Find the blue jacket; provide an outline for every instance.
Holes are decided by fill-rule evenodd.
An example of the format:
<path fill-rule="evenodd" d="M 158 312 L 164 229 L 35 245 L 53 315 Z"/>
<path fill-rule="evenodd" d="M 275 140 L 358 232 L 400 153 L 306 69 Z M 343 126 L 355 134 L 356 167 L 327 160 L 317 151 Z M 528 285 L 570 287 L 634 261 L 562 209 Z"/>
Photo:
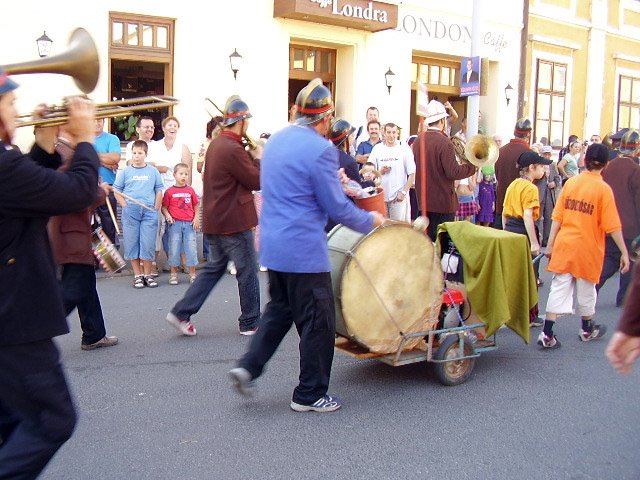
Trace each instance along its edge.
<path fill-rule="evenodd" d="M 283 272 L 306 273 L 331 272 L 328 250 L 327 237 L 324 228 L 329 216 L 336 221 L 365 234 L 373 227 L 373 215 L 356 207 L 344 194 L 337 176 L 338 164 L 338 151 L 331 142 L 321 136 L 312 128 L 291 125 L 271 136 L 265 147 L 261 163 L 261 177 L 263 204 L 260 220 L 260 263 L 272 270 Z"/>

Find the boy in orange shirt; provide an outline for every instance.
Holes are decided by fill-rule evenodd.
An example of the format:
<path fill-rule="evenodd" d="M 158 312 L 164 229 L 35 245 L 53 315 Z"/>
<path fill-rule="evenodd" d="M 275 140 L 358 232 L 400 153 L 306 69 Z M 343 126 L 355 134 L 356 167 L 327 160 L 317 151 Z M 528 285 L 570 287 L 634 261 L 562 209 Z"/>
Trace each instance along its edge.
<path fill-rule="evenodd" d="M 624 274 L 629 268 L 629 256 L 622 236 L 620 220 L 611 188 L 602 180 L 601 173 L 609 160 L 609 149 L 601 144 L 591 144 L 587 150 L 585 158 L 586 171 L 568 180 L 565 184 L 553 212 L 551 229 L 546 254 L 550 259 L 547 269 L 554 273 L 549 294 L 543 331 L 539 335 L 537 343 L 545 349 L 560 348 L 560 343 L 551 330 L 559 314 L 572 314 L 573 292 L 577 290 L 577 313 L 582 317 L 582 327 L 579 333 L 580 339 L 584 342 L 601 338 L 606 330 L 604 326 L 592 324 L 597 296 L 595 286 L 598 282 L 604 259 L 605 235 L 610 234 L 616 245 L 621 250 L 620 271 Z"/>

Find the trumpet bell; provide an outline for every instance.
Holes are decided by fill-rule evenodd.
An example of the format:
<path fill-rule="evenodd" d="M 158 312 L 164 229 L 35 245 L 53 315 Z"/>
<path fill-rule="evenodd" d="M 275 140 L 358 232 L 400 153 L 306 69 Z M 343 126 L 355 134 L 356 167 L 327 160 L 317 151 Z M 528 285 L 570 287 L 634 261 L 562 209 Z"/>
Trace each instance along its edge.
<path fill-rule="evenodd" d="M 50 73 L 67 75 L 73 77 L 76 84 L 81 91 L 86 94 L 94 90 L 99 77 L 99 61 L 97 49 L 93 40 L 87 31 L 82 28 L 78 28 L 71 33 L 67 51 L 60 54 L 32 61 L 7 65 L 3 66 L 6 73 L 12 75 L 39 73 Z"/>
<path fill-rule="evenodd" d="M 465 149 L 465 155 L 468 162 L 479 168 L 485 167 L 493 165 L 497 161 L 499 153 L 499 148 L 493 139 L 484 135 L 479 134 L 473 136 L 470 140 L 466 142 Z"/>

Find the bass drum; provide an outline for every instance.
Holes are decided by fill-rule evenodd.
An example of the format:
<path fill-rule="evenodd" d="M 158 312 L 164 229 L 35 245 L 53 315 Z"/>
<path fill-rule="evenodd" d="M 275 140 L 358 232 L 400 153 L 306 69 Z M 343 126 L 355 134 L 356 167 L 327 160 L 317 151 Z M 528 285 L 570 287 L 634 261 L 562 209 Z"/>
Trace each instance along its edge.
<path fill-rule="evenodd" d="M 410 224 L 388 222 L 366 235 L 354 231 L 342 225 L 338 225 L 329 233 L 328 242 L 332 270 L 331 275 L 336 306 L 336 331 L 338 335 L 348 338 L 372 352 L 381 353 L 395 353 L 400 346 L 403 334 L 429 331 L 436 326 L 441 303 L 442 275 L 439 263 L 436 258 L 434 246 L 427 236 L 413 229 Z M 422 336 L 411 339 L 404 345 L 404 349 L 415 348 L 422 340 Z"/>

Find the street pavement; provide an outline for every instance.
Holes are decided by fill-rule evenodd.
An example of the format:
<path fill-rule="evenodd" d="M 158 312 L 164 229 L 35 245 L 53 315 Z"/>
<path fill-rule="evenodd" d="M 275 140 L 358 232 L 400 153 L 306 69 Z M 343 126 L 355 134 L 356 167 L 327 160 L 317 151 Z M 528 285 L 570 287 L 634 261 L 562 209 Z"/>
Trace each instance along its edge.
<path fill-rule="evenodd" d="M 187 288 L 186 274 L 178 286 L 169 286 L 167 273 L 159 277 L 160 288 L 137 291 L 131 287 L 131 277 L 101 278 L 98 285 L 109 332 L 121 338 L 119 346 L 87 352 L 80 350 L 80 330 L 76 312 L 69 317 L 72 332 L 58 341 L 79 412 L 79 422 L 73 438 L 62 447 L 41 478 L 48 479 L 370 479 L 640 479 L 640 446 L 639 373 L 624 378 L 613 372 L 603 356 L 607 341 L 583 343 L 578 339 L 579 318 L 562 317 L 555 328 L 563 347 L 554 351 L 541 351 L 534 341 L 538 331 L 533 332 L 530 346 L 509 330 L 498 331 L 498 350 L 481 355 L 469 380 L 463 385 L 445 388 L 437 380 L 430 365 L 422 363 L 393 368 L 375 360 L 358 360 L 336 352 L 330 391 L 342 398 L 344 408 L 332 414 L 298 413 L 289 410 L 290 395 L 297 382 L 298 355 L 295 329 L 287 336 L 258 383 L 258 397 L 250 402 L 239 397 L 230 387 L 227 373 L 246 349 L 250 339 L 239 335 L 237 325 L 239 310 L 235 278 L 226 274 L 193 321 L 199 331 L 197 337 L 181 337 L 163 318 Z M 621 311 L 615 307 L 616 276 L 601 291 L 596 319 L 613 330 Z M 544 272 L 541 300 L 542 311 L 548 294 L 549 274 Z M 264 304 L 267 275 L 260 273 Z"/>

